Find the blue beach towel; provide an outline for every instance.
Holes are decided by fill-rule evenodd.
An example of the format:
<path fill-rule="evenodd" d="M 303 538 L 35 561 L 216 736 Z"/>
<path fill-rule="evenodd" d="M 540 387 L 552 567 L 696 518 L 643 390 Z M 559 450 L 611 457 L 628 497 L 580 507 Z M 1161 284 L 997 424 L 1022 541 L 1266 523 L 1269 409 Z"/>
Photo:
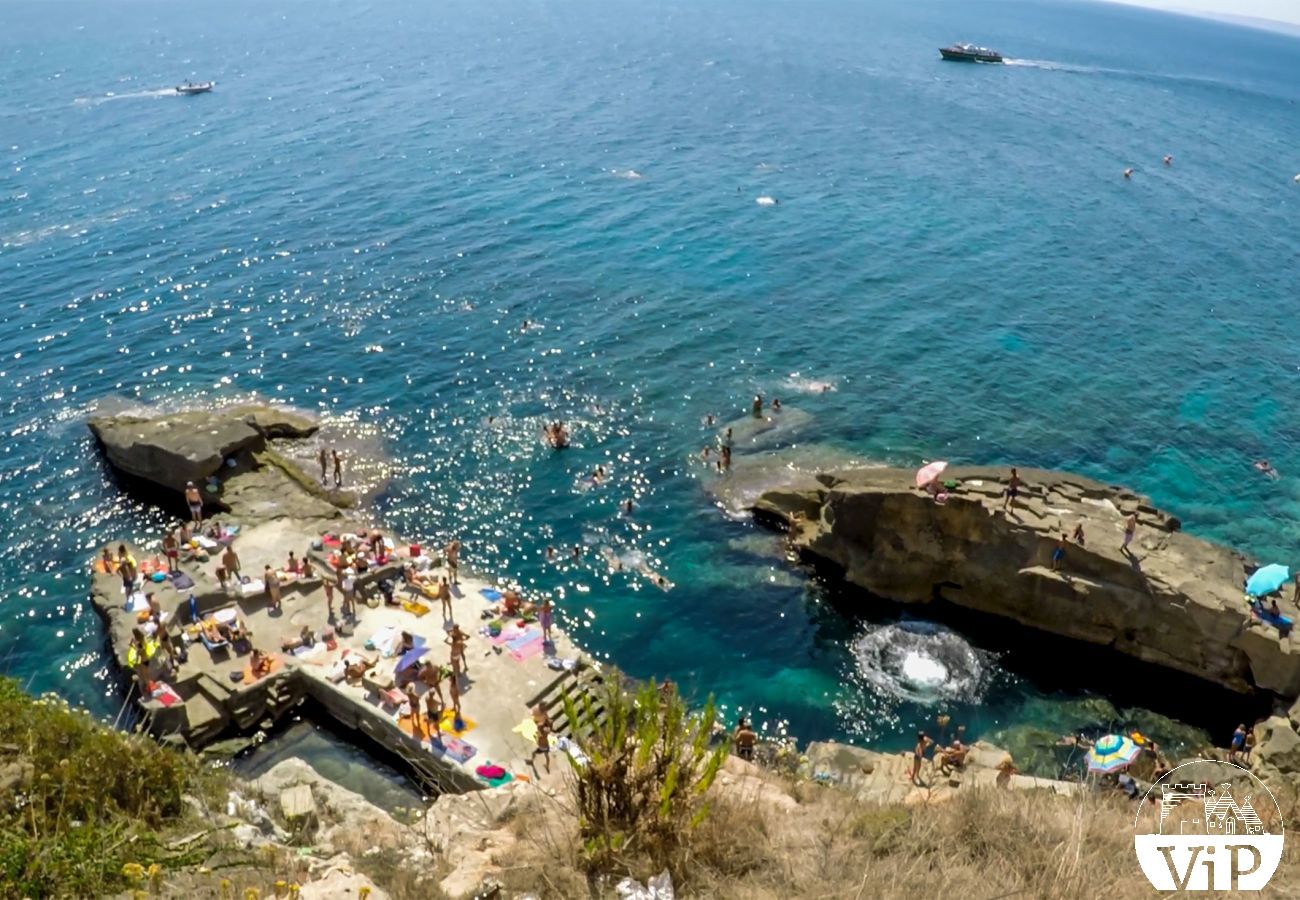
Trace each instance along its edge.
<path fill-rule="evenodd" d="M 540 629 L 527 628 L 517 636 L 506 642 L 505 646 L 510 650 L 517 650 L 521 648 L 525 645 L 541 638 L 541 633 Z"/>
<path fill-rule="evenodd" d="M 478 592 L 484 597 L 487 602 L 494 603 L 500 601 L 502 598 L 502 594 L 494 589 L 488 588 L 483 588 Z"/>

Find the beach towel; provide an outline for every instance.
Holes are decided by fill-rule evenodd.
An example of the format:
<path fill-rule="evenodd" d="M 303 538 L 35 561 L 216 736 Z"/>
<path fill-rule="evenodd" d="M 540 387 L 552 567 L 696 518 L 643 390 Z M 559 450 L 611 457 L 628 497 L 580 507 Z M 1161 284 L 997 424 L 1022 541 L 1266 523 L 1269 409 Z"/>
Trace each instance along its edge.
<path fill-rule="evenodd" d="M 454 737 L 444 737 L 442 741 L 442 746 L 440 750 L 436 745 L 431 748 L 435 755 L 442 756 L 463 764 L 471 759 L 477 752 L 476 748 L 464 741 Z"/>
<path fill-rule="evenodd" d="M 376 631 L 365 643 L 365 648 L 373 650 L 382 650 L 386 655 L 392 646 L 393 641 L 397 634 L 397 630 L 395 626 L 384 626 Z"/>
<path fill-rule="evenodd" d="M 183 572 L 175 570 L 170 575 L 173 586 L 178 590 L 187 590 L 192 588 L 196 585 L 192 578 Z"/>
<path fill-rule="evenodd" d="M 1253 615 L 1264 623 L 1272 625 L 1278 629 L 1284 635 L 1292 630 L 1293 626 L 1293 621 L 1289 618 L 1285 616 L 1275 616 L 1268 610 L 1262 607 L 1257 606 L 1253 606 L 1252 611 Z"/>
<path fill-rule="evenodd" d="M 537 732 L 537 724 L 533 718 L 530 716 L 524 718 L 521 722 L 512 729 L 512 731 L 521 735 L 531 744 L 535 744 Z"/>
<path fill-rule="evenodd" d="M 490 588 L 482 588 L 479 592 L 485 599 L 488 603 L 494 603 L 499 601 L 503 598 L 501 592 Z"/>
<path fill-rule="evenodd" d="M 530 629 L 517 630 L 514 636 L 506 642 L 507 647 L 512 650 L 520 648 L 536 640 L 540 642 L 541 638 L 540 629 Z"/>
<path fill-rule="evenodd" d="M 242 673 L 244 683 L 250 683 L 262 677 L 267 677 L 275 673 L 284 668 L 284 660 L 277 655 L 268 655 L 269 667 L 267 671 L 261 675 L 255 676 L 252 670 L 251 660 L 246 664 Z"/>
<path fill-rule="evenodd" d="M 340 537 L 329 535 L 322 536 L 321 542 L 324 547 L 331 548 L 336 548 L 341 547 L 342 542 Z"/>
<path fill-rule="evenodd" d="M 502 774 L 497 777 L 489 777 L 480 773 L 476 773 L 480 779 L 486 783 L 489 787 L 496 788 L 500 787 L 514 779 L 511 773 L 502 770 Z M 500 769 L 498 767 L 488 767 L 480 766 L 479 769 L 488 768 Z"/>
<path fill-rule="evenodd" d="M 135 592 L 128 596 L 125 609 L 129 612 L 137 612 L 150 609 L 146 595 L 141 592 Z"/>
<path fill-rule="evenodd" d="M 543 653 L 544 645 L 540 636 L 539 636 L 534 639 L 517 646 L 512 646 L 509 651 L 510 656 L 517 661 L 521 662 Z"/>
<path fill-rule="evenodd" d="M 459 737 L 476 727 L 476 723 L 474 721 L 462 716 L 460 722 L 461 728 L 455 728 L 455 713 L 454 709 L 445 709 L 441 715 L 439 724 L 442 731 L 444 733 Z"/>

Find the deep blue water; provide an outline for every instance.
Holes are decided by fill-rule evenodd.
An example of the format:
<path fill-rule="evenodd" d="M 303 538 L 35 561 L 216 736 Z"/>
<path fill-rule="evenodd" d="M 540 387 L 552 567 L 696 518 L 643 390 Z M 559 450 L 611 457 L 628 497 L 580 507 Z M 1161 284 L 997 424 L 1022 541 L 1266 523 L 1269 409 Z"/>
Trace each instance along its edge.
<path fill-rule="evenodd" d="M 383 446 L 394 478 L 377 503 L 387 522 L 427 541 L 459 532 L 471 565 L 563 593 L 563 616 L 585 645 L 636 675 L 669 676 L 804 737 L 847 736 L 894 747 L 939 707 L 902 696 L 856 664 L 853 643 L 881 626 L 833 610 L 824 587 L 783 565 L 766 536 L 712 508 L 695 454 L 710 437 L 700 418 L 741 416 L 756 389 L 810 417 L 798 440 L 900 465 L 935 457 L 1071 469 L 1135 486 L 1181 516 L 1189 529 L 1269 558 L 1293 562 L 1300 525 L 1300 352 L 1292 334 L 1300 261 L 1300 42 L 1284 36 L 1120 7 L 1053 2 L 708 0 L 649 2 L 243 2 L 215 5 L 9 0 L 0 4 L 0 480 L 0 652 L 9 671 L 103 709 L 112 708 L 101 630 L 86 599 L 85 560 L 104 539 L 153 532 L 160 518 L 117 496 L 93 453 L 83 420 L 95 408 L 217 403 L 258 393 L 325 414 L 360 446 Z M 978 732 L 1032 719 L 1073 696 L 988 658 L 979 688 L 945 703 Z M 992 44 L 1015 59 L 1003 68 L 940 63 L 935 47 L 956 39 Z M 645 557 L 678 586 L 667 594 L 604 566 L 598 547 Z M 535 429 L 551 417 L 573 423 L 577 446 L 561 455 L 543 450 Z M 544 546 L 590 545 L 578 566 L 546 566 Z M 164 95 L 183 78 L 218 80 L 216 92 L 192 99 Z M 580 478 L 600 462 L 612 469 L 608 486 L 584 491 Z M 1283 475 L 1267 482 L 1249 464 L 1266 455 Z M 637 499 L 632 519 L 615 516 L 619 499 Z M 834 383 L 833 393 L 804 392 L 809 379 Z"/>

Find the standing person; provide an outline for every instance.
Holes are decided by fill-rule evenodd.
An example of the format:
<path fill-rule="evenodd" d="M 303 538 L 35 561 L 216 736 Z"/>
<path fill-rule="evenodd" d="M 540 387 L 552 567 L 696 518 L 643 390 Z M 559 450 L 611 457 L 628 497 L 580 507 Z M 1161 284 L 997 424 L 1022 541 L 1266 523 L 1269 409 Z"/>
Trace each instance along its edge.
<path fill-rule="evenodd" d="M 1007 485 L 1004 494 L 1004 498 L 1003 511 L 1007 510 L 1013 506 L 1018 494 L 1021 482 L 1016 467 L 1011 467 Z"/>
<path fill-rule="evenodd" d="M 335 488 L 341 488 L 342 482 L 342 459 L 337 450 L 332 450 L 333 474 L 333 479 Z"/>
<path fill-rule="evenodd" d="M 332 581 L 327 577 L 322 577 L 322 583 L 327 604 L 327 621 L 331 623 L 335 622 L 334 597 L 334 586 Z"/>
<path fill-rule="evenodd" d="M 123 585 L 124 592 L 129 599 L 134 590 L 138 569 L 135 559 L 127 550 L 125 544 L 120 544 L 117 551 L 118 557 L 118 569 Z"/>
<path fill-rule="evenodd" d="M 458 584 L 458 576 L 459 554 L 461 548 L 461 544 L 458 538 L 454 538 L 446 544 L 444 552 L 449 579 L 452 584 Z"/>
<path fill-rule="evenodd" d="M 162 540 L 162 548 L 168 564 L 168 570 L 174 572 L 178 570 L 179 554 L 179 544 L 173 531 L 169 530 L 164 536 Z"/>
<path fill-rule="evenodd" d="M 280 589 L 280 583 L 278 578 L 269 564 L 264 567 L 264 583 L 266 596 L 269 610 L 279 610 L 281 606 Z"/>
<path fill-rule="evenodd" d="M 917 742 L 914 748 L 913 755 L 913 761 L 910 776 L 911 783 L 918 784 L 918 780 L 925 753 L 928 748 L 934 744 L 924 731 L 917 732 Z"/>
<path fill-rule="evenodd" d="M 751 407 L 753 418 L 762 418 L 763 399 L 761 394 L 756 394 L 753 400 Z"/>
<path fill-rule="evenodd" d="M 432 663 L 426 662 L 418 677 L 427 687 L 427 695 L 436 695 L 440 704 L 444 703 L 442 690 L 443 672 L 441 666 Z"/>
<path fill-rule="evenodd" d="M 537 723 L 536 734 L 536 747 L 530 758 L 530 765 L 535 765 L 534 761 L 538 754 L 542 754 L 545 764 L 546 772 L 550 774 L 550 746 L 549 737 L 551 729 L 551 723 L 548 719 Z"/>
<path fill-rule="evenodd" d="M 549 596 L 544 598 L 543 602 L 538 612 L 539 621 L 542 632 L 544 643 L 549 644 L 553 643 L 551 631 L 553 623 L 553 605 Z"/>
<path fill-rule="evenodd" d="M 1081 547 L 1086 547 L 1086 540 L 1083 523 L 1081 521 L 1076 524 L 1072 537 L 1073 541 Z"/>
<path fill-rule="evenodd" d="M 1227 761 L 1231 763 L 1237 763 L 1237 754 L 1244 752 L 1247 733 L 1244 723 L 1238 725 L 1232 736 L 1227 756 Z"/>
<path fill-rule="evenodd" d="M 431 690 L 425 693 L 426 716 L 425 720 L 428 726 L 430 739 L 434 746 L 442 747 L 441 720 L 444 710 L 444 705 L 441 693 Z"/>
<path fill-rule="evenodd" d="M 201 524 L 202 520 L 202 498 L 199 490 L 192 481 L 186 483 L 185 493 L 185 497 L 190 513 L 192 521 L 196 524 Z"/>
<path fill-rule="evenodd" d="M 228 545 L 223 554 L 221 560 L 221 564 L 228 576 L 230 576 L 236 585 L 240 584 L 241 563 L 239 558 L 232 545 Z"/>
<path fill-rule="evenodd" d="M 1065 554 L 1065 549 L 1067 541 L 1066 531 L 1062 530 L 1052 554 L 1051 567 L 1053 571 L 1058 571 L 1062 560 Z"/>
<path fill-rule="evenodd" d="M 445 641 L 451 647 L 450 656 L 450 663 L 452 671 L 452 676 L 451 680 L 455 680 L 459 674 L 467 674 L 467 667 L 465 657 L 467 635 L 454 623 Z"/>
<path fill-rule="evenodd" d="M 737 754 L 742 760 L 753 761 L 757 735 L 750 726 L 746 717 L 741 717 L 733 737 Z"/>
<path fill-rule="evenodd" d="M 342 579 L 340 583 L 342 594 L 342 610 L 344 617 L 354 622 L 357 620 L 356 610 L 355 583 L 355 572 L 350 568 L 345 568 L 342 573 Z"/>
<path fill-rule="evenodd" d="M 1256 742 L 1255 731 L 1254 726 L 1246 732 L 1242 756 L 1243 762 L 1249 766 L 1251 754 Z"/>
<path fill-rule="evenodd" d="M 413 735 L 418 739 L 421 737 L 421 728 L 420 719 L 421 705 L 419 696 L 416 691 L 413 682 L 407 686 L 405 693 L 407 702 L 410 709 L 411 722 Z"/>
<path fill-rule="evenodd" d="M 318 455 L 318 459 L 321 471 L 321 481 L 322 485 L 327 484 L 328 465 L 329 459 L 327 449 L 322 446 L 319 451 Z"/>
<path fill-rule="evenodd" d="M 731 467 L 732 455 L 732 448 L 728 445 L 723 445 L 721 449 L 721 458 L 719 462 L 720 469 L 723 471 L 729 471 Z"/>
<path fill-rule="evenodd" d="M 452 596 L 450 586 L 445 576 L 440 579 L 437 591 L 437 598 L 440 602 L 444 619 L 444 621 L 452 621 L 454 617 L 452 605 Z"/>
<path fill-rule="evenodd" d="M 1125 528 L 1121 552 L 1128 556 L 1132 556 L 1132 552 L 1130 546 L 1135 536 L 1137 524 L 1137 518 L 1136 511 L 1128 516 L 1125 522 Z"/>
<path fill-rule="evenodd" d="M 448 681 L 448 691 L 455 717 L 454 721 L 458 723 L 462 721 L 460 694 L 459 677 L 453 672 Z"/>

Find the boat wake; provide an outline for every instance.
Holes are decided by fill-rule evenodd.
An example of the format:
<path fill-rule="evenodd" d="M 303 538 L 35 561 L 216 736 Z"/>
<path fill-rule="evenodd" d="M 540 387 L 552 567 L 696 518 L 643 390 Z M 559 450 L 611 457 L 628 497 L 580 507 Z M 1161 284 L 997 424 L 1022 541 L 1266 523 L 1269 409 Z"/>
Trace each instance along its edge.
<path fill-rule="evenodd" d="M 886 695 L 916 703 L 931 704 L 947 701 L 977 702 L 982 698 L 992 660 L 990 654 L 972 647 L 957 633 L 937 624 L 918 621 L 905 621 L 872 628 L 856 640 L 852 647 L 858 673 L 872 686 Z"/>
<path fill-rule="evenodd" d="M 74 102 L 78 105 L 98 105 L 108 102 L 126 100 L 155 99 L 165 97 L 177 97 L 182 96 L 172 87 L 118 94 L 111 92 L 98 97 L 89 97 L 77 98 Z"/>

